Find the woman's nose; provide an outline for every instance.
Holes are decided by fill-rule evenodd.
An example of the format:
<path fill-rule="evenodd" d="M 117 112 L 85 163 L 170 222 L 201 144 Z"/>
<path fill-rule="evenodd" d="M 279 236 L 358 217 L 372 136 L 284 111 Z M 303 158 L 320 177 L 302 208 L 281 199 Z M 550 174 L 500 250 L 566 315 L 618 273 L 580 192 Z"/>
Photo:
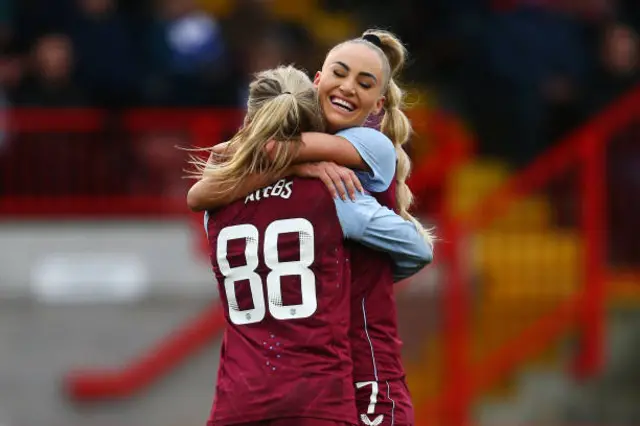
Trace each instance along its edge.
<path fill-rule="evenodd" d="M 353 83 L 349 81 L 344 81 L 340 86 L 340 90 L 345 94 L 347 94 L 352 95 L 355 91 L 355 87 Z"/>

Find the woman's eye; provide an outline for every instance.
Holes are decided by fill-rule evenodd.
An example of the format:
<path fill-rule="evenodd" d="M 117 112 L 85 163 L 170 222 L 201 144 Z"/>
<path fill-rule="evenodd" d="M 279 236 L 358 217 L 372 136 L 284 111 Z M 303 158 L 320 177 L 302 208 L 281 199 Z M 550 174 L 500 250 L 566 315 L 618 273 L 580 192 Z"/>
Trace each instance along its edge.
<path fill-rule="evenodd" d="M 371 88 L 371 84 L 367 83 L 360 83 L 360 86 L 366 89 L 367 89 Z"/>
<path fill-rule="evenodd" d="M 342 73 L 338 71 L 335 71 L 333 72 L 335 76 L 343 78 L 344 77 L 346 76 Z"/>

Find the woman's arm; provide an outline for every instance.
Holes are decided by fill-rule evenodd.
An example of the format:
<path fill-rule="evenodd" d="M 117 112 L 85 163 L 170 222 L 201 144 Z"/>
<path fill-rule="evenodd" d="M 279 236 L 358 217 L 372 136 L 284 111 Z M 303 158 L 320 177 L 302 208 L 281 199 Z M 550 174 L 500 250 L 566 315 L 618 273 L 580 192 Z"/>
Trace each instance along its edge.
<path fill-rule="evenodd" d="M 388 253 L 394 262 L 394 280 L 398 281 L 411 276 L 423 268 L 433 260 L 433 247 L 425 242 L 415 224 L 402 218 L 387 208 L 380 205 L 372 196 L 361 193 L 353 203 L 335 200 L 336 209 L 343 232 L 345 238 L 354 240 L 375 250 L 382 251 Z"/>
<path fill-rule="evenodd" d="M 302 134 L 303 144 L 294 161 L 296 164 L 312 162 L 330 161 L 345 167 L 361 170 L 370 170 L 369 165 L 363 159 L 358 150 L 350 140 L 342 136 L 316 132 L 306 132 Z M 227 148 L 227 143 L 220 143 L 213 147 L 213 153 L 218 154 L 223 154 Z M 272 159 L 276 152 L 273 148 L 276 142 L 271 142 L 267 147 L 268 152 Z"/>
<path fill-rule="evenodd" d="M 299 165 L 288 171 L 286 175 L 296 175 L 301 177 L 318 178 L 324 182 L 334 197 L 339 196 L 344 199 L 348 196 L 354 199 L 356 190 L 362 192 L 362 187 L 373 192 L 381 192 L 387 189 L 391 182 L 395 173 L 396 154 L 392 142 L 384 135 L 375 129 L 361 127 L 343 130 L 336 135 L 320 133 L 303 133 L 302 138 L 304 143 L 295 160 L 296 163 L 320 162 L 312 165 Z M 213 178 L 205 178 L 192 186 L 187 197 L 187 204 L 191 210 L 196 211 L 218 208 L 228 204 L 278 180 L 284 176 L 273 176 L 269 178 L 256 175 L 245 180 L 241 186 L 230 191 L 220 191 L 218 184 Z M 227 153 L 228 144 L 222 143 L 213 147 L 212 156 Z M 364 170 L 353 175 L 329 162 L 334 162 L 346 167 Z"/>
<path fill-rule="evenodd" d="M 302 134 L 302 145 L 294 161 L 297 164 L 312 162 L 332 162 L 342 166 L 361 171 L 359 176 L 367 190 L 374 192 L 381 192 L 387 189 L 395 175 L 396 153 L 392 141 L 382 133 L 372 128 L 360 127 L 355 127 L 340 131 L 336 135 L 314 132 L 306 132 Z M 226 152 L 227 144 L 222 143 L 215 146 L 212 151 L 219 155 Z M 274 141 L 267 145 L 268 154 L 273 156 L 277 152 L 272 148 L 276 142 Z"/>
<path fill-rule="evenodd" d="M 355 169 L 364 187 L 371 192 L 383 192 L 389 187 L 395 175 L 395 169 L 397 157 L 392 141 L 383 134 L 375 129 L 362 127 L 355 127 L 338 132 L 335 136 L 318 133 L 303 133 L 303 146 L 298 155 L 296 162 L 315 161 L 332 161 L 343 166 Z"/>
<path fill-rule="evenodd" d="M 194 184 L 189 190 L 187 196 L 187 204 L 190 210 L 197 212 L 222 207 L 242 198 L 259 189 L 276 182 L 281 177 L 254 174 L 247 177 L 238 187 L 228 190 L 221 188 L 219 183 L 214 177 L 205 177 Z"/>
<path fill-rule="evenodd" d="M 302 133 L 302 138 L 303 144 L 295 160 L 296 163 L 300 163 L 324 161 L 331 161 L 337 164 L 350 168 L 369 171 L 369 167 L 353 144 L 345 138 L 340 136 L 314 132 Z"/>
<path fill-rule="evenodd" d="M 348 197 L 355 201 L 356 193 L 365 191 L 356 174 L 351 170 L 333 163 L 325 162 L 318 163 L 308 163 L 292 166 L 280 176 L 270 176 L 258 174 L 249 175 L 238 187 L 225 191 L 213 177 L 206 177 L 195 183 L 190 189 L 187 195 L 187 203 L 190 209 L 195 212 L 222 207 L 247 196 L 257 190 L 273 184 L 285 176 L 293 175 L 305 178 L 318 178 L 327 186 L 333 198 L 340 198 L 344 200 Z"/>

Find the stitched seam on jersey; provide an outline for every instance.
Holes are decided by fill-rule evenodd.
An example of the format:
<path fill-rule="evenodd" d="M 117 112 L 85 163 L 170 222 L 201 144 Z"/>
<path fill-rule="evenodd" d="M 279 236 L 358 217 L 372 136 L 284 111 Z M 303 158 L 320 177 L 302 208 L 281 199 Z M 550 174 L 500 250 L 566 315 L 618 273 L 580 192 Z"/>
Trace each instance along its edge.
<path fill-rule="evenodd" d="M 391 417 L 391 425 L 389 426 L 393 426 L 395 423 L 395 419 L 394 415 L 395 409 L 395 401 L 391 398 L 390 393 L 390 386 L 388 381 L 386 381 L 387 387 L 387 398 L 392 402 Z"/>
<path fill-rule="evenodd" d="M 372 360 L 373 369 L 375 380 L 378 381 L 378 375 L 375 357 L 373 345 L 368 332 L 367 323 L 367 318 L 365 306 L 365 300 L 363 297 L 362 302 L 362 308 L 364 323 L 364 329 L 370 348 Z"/>

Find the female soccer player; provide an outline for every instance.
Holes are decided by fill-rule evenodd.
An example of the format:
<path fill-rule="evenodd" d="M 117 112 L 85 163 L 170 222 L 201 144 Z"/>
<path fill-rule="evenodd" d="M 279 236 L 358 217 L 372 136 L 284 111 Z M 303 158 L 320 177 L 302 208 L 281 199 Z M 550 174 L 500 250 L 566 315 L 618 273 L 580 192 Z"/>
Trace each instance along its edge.
<path fill-rule="evenodd" d="M 315 161 L 333 161 L 358 170 L 357 175 L 366 189 L 374 193 L 382 203 L 397 210 L 405 218 L 415 221 L 408 211 L 411 200 L 411 193 L 405 182 L 410 166 L 408 157 L 401 147 L 408 139 L 411 131 L 410 123 L 401 110 L 403 93 L 393 79 L 405 62 L 406 52 L 399 40 L 390 33 L 382 31 L 366 31 L 362 38 L 350 40 L 335 47 L 327 55 L 321 71 L 316 74 L 315 82 L 327 126 L 336 136 L 314 133 L 303 134 L 303 145 L 296 158 L 296 162 Z M 400 341 L 398 337 L 393 290 L 393 264 L 383 256 L 361 248 L 353 249 L 352 273 L 353 277 L 350 333 L 354 364 L 354 379 L 357 392 L 358 413 L 363 424 L 395 425 L 402 426 L 413 424 L 413 412 L 400 357 Z M 194 209 L 214 208 L 246 194 L 275 178 L 262 174 L 246 181 L 233 192 L 221 193 L 219 183 L 212 179 L 204 179 L 194 185 L 189 194 L 189 204 Z M 297 166 L 292 172 L 304 176 L 321 177 L 326 181 L 346 179 L 347 186 L 354 186 L 350 177 L 344 170 L 328 163 Z M 381 132 L 361 127 L 368 117 L 377 115 L 384 112 L 381 124 Z M 420 226 L 426 240 L 431 244 L 431 236 Z M 345 192 L 341 183 L 332 190 Z M 393 141 L 394 150 L 385 135 Z"/>
<path fill-rule="evenodd" d="M 397 272 L 404 276 L 414 273 L 429 261 L 431 253 L 414 224 L 384 208 L 371 196 L 358 193 L 354 203 L 333 198 L 321 182 L 307 179 L 285 178 L 227 206 L 207 212 L 205 225 L 211 250 L 211 259 L 228 325 L 224 337 L 214 403 L 209 422 L 210 426 L 343 426 L 355 424 L 357 420 L 349 337 L 350 273 L 348 254 L 343 241 L 348 238 L 374 249 L 385 250 L 392 258 Z M 201 164 L 200 172 L 231 189 L 252 173 L 283 174 L 301 145 L 300 134 L 303 130 L 320 130 L 321 115 L 312 83 L 304 73 L 290 66 L 260 73 L 251 85 L 247 115 L 242 127 L 229 143 L 229 155 L 215 164 Z"/>

